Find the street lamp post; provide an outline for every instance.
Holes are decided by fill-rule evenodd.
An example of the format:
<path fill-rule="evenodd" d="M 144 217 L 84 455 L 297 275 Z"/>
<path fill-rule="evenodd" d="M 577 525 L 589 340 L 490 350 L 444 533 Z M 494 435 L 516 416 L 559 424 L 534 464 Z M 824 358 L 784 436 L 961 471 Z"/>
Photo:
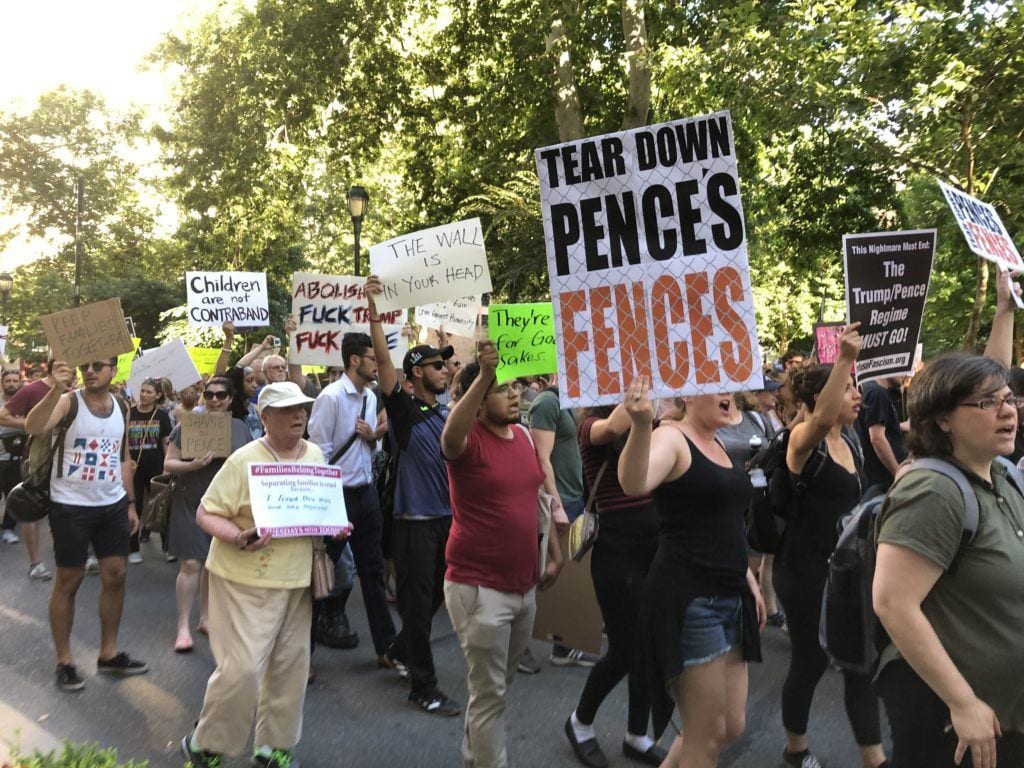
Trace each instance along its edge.
<path fill-rule="evenodd" d="M 13 277 L 7 272 L 0 274 L 0 296 L 2 300 L 2 325 L 7 327 L 7 303 L 13 284 Z"/>
<path fill-rule="evenodd" d="M 369 196 L 365 188 L 361 186 L 353 186 L 348 190 L 347 197 L 348 209 L 352 219 L 354 231 L 354 274 L 358 276 L 360 272 L 360 242 L 361 224 L 368 208 Z"/>

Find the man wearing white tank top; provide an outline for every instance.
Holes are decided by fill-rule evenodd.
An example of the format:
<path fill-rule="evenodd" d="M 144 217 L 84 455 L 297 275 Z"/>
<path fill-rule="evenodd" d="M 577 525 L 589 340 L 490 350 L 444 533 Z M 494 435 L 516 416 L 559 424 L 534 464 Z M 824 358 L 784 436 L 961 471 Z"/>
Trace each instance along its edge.
<path fill-rule="evenodd" d="M 116 357 L 79 366 L 85 386 L 77 391 L 71 388 L 74 370 L 65 362 L 55 361 L 51 374 L 56 385 L 28 415 L 25 430 L 32 436 L 56 430 L 69 414 L 73 399 L 78 409 L 64 436 L 63 444 L 56 446 L 50 485 L 51 499 L 50 521 L 57 572 L 49 606 L 49 617 L 57 658 L 56 683 L 61 690 L 76 691 L 85 687 L 71 654 L 70 635 L 75 609 L 75 597 L 83 578 L 90 543 L 100 563 L 101 588 L 99 599 L 101 633 L 97 672 L 124 676 L 146 673 L 148 666 L 118 650 L 117 635 L 123 607 L 127 557 L 130 547 L 130 536 L 138 527 L 130 464 L 124 460 L 125 422 L 124 410 L 108 389 L 116 370 Z"/>

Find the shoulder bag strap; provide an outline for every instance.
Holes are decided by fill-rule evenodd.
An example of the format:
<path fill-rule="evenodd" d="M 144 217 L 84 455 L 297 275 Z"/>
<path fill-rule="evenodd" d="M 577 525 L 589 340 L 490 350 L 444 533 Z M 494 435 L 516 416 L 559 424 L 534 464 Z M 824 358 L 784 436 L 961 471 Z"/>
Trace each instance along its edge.
<path fill-rule="evenodd" d="M 358 436 L 358 434 L 355 430 L 353 433 L 338 451 L 330 459 L 329 464 L 333 465 L 351 448 Z M 367 398 L 365 393 L 362 399 L 362 405 L 360 413 L 360 419 L 364 419 L 367 405 Z"/>
<path fill-rule="evenodd" d="M 584 513 L 592 513 L 600 483 L 605 472 L 609 465 L 611 455 L 607 455 L 599 469 L 592 487 L 584 509 Z"/>
<path fill-rule="evenodd" d="M 948 575 L 954 575 L 957 569 L 962 555 L 967 546 L 972 542 L 977 532 L 980 520 L 980 509 L 976 491 L 964 473 L 955 465 L 945 460 L 933 457 L 918 458 L 903 466 L 897 476 L 897 480 L 914 471 L 927 470 L 934 471 L 954 481 L 960 492 L 964 503 L 965 511 L 961 540 L 958 550 L 946 571 Z"/>

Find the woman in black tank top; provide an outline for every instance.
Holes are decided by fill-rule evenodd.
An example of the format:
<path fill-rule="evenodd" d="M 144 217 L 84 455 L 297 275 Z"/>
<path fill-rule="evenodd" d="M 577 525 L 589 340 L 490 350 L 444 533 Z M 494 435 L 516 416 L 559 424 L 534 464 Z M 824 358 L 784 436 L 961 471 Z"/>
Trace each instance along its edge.
<path fill-rule="evenodd" d="M 759 633 L 765 622 L 764 604 L 747 562 L 743 518 L 752 490 L 744 469 L 734 467 L 723 447 L 715 439 L 715 431 L 729 422 L 734 404 L 730 394 L 687 397 L 683 422 L 664 424 L 651 433 L 654 414 L 646 376 L 631 385 L 625 405 L 633 424 L 618 464 L 619 481 L 627 495 L 653 495 L 659 518 L 659 544 L 643 591 L 639 628 L 639 656 L 650 696 L 655 736 L 661 735 L 672 711 L 671 691 L 679 710 L 686 736 L 674 742 L 666 764 L 706 764 L 710 756 L 716 765 L 720 751 L 742 734 L 747 690 L 747 660 L 760 660 Z"/>
<path fill-rule="evenodd" d="M 793 394 L 806 410 L 805 420 L 792 428 L 785 461 L 794 487 L 789 519 L 773 572 L 775 589 L 785 611 L 790 632 L 791 648 L 790 667 L 782 690 L 782 716 L 787 742 L 783 755 L 784 762 L 796 768 L 820 768 L 820 764 L 808 749 L 806 732 L 814 690 L 829 664 L 818 640 L 820 612 L 829 559 L 838 539 L 837 521 L 858 503 L 864 480 L 859 444 L 842 432 L 856 421 L 861 399 L 850 373 L 862 343 L 854 323 L 840 336 L 840 355 L 834 366 L 819 366 L 798 372 L 792 379 Z M 865 768 L 877 768 L 887 763 L 881 744 L 879 709 L 869 676 L 844 671 L 845 705 Z M 794 483 L 802 477 L 807 487 L 798 493 Z"/>

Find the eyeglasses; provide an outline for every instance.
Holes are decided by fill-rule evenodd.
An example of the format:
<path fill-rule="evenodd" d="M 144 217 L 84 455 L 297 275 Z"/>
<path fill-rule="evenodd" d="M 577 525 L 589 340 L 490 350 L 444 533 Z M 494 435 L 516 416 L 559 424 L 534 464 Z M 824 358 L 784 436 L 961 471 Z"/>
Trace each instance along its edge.
<path fill-rule="evenodd" d="M 445 361 L 433 361 L 435 362 L 417 364 L 417 367 L 425 368 L 429 367 L 434 369 L 436 371 L 442 371 L 445 367 Z"/>
<path fill-rule="evenodd" d="M 997 410 L 1004 404 L 1009 405 L 1014 408 L 1019 408 L 1024 406 L 1024 397 L 1012 395 L 1008 395 L 1002 398 L 996 397 L 989 397 L 983 398 L 975 402 L 966 402 L 960 403 L 957 405 L 977 408 L 984 411 L 991 410 Z"/>
<path fill-rule="evenodd" d="M 212 391 L 208 390 L 203 392 L 203 396 L 205 400 L 211 400 L 215 399 L 219 400 L 223 400 L 227 399 L 230 395 L 230 393 L 222 390 L 218 391 Z"/>
<path fill-rule="evenodd" d="M 490 393 L 493 394 L 500 394 L 504 395 L 508 398 L 518 397 L 522 391 L 522 386 L 517 383 L 508 383 L 493 388 Z"/>
<path fill-rule="evenodd" d="M 83 364 L 78 367 L 83 374 L 90 370 L 96 373 L 101 372 L 106 367 L 111 367 L 110 362 L 101 362 L 97 361 L 90 364 Z"/>

